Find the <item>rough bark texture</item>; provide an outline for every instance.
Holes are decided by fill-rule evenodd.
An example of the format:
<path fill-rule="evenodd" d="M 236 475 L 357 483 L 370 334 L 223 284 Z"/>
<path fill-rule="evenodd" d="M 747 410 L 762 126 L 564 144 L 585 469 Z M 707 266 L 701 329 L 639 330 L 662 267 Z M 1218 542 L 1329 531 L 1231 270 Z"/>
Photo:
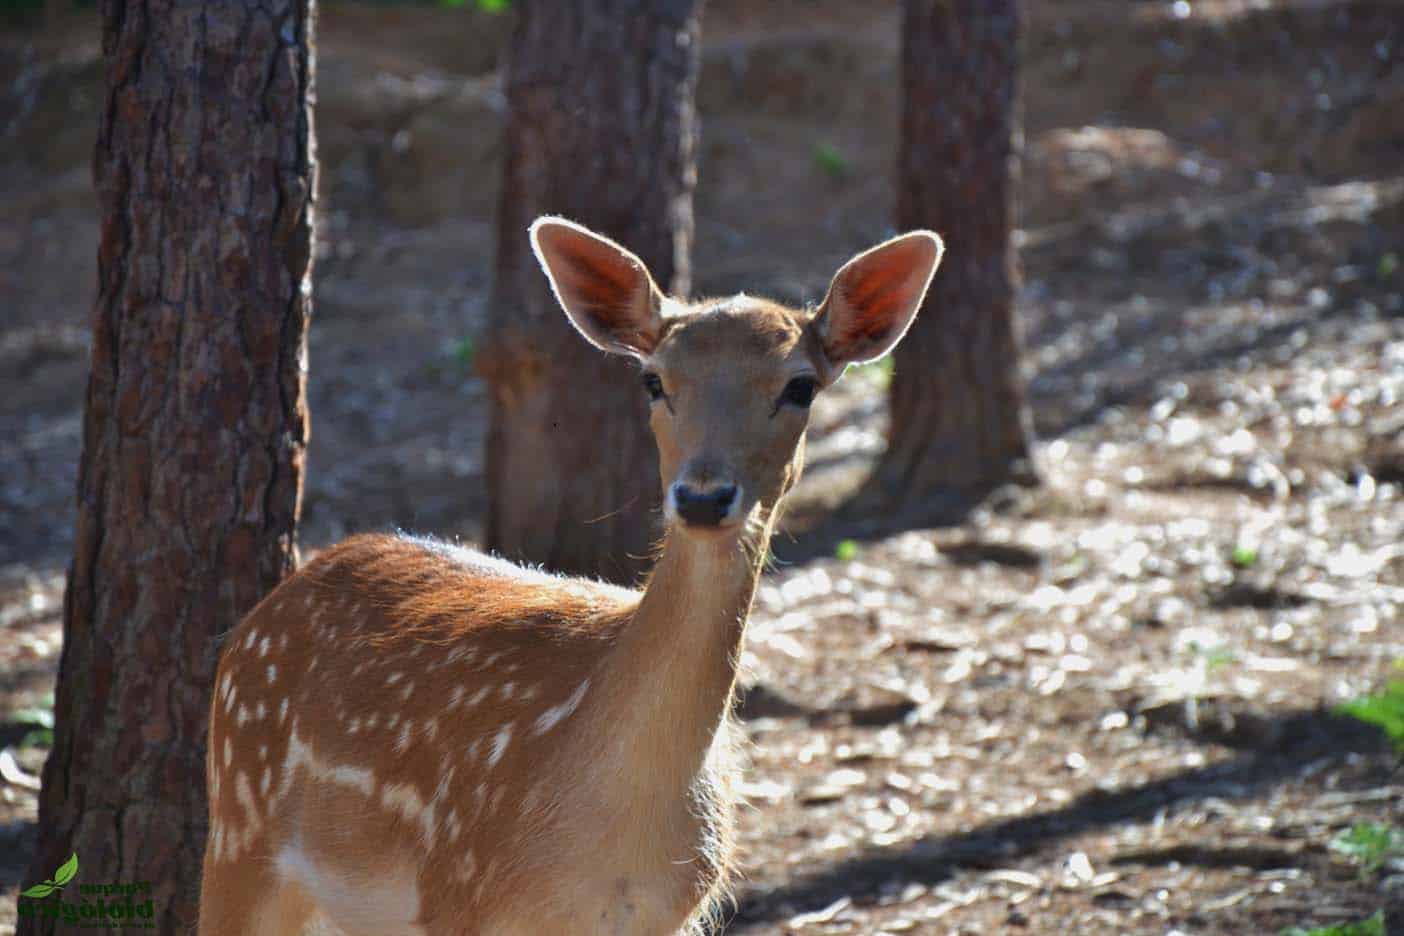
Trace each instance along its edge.
<path fill-rule="evenodd" d="M 526 228 L 539 214 L 561 214 L 614 238 L 642 258 L 663 290 L 683 296 L 689 287 L 695 124 L 693 99 L 699 60 L 701 0 L 527 0 L 520 4 L 506 82 L 510 113 L 491 320 L 478 360 L 492 395 L 486 466 L 489 501 L 486 546 L 505 555 L 566 571 L 631 582 L 646 568 L 658 527 L 657 461 L 636 366 L 590 348 L 569 326 L 530 250 Z"/>
<path fill-rule="evenodd" d="M 890 502 L 950 509 L 1007 480 L 1032 480 L 1029 420 L 1019 366 L 1020 344 L 1013 304 L 1018 281 L 1017 257 L 1012 245 L 1020 138 L 1018 103 L 1019 0 L 906 0 L 904 9 L 903 108 L 898 201 L 899 229 L 932 228 L 946 237 L 948 250 L 915 324 L 896 351 L 891 395 L 892 421 L 888 448 L 873 481 Z"/>
<path fill-rule="evenodd" d="M 107 0 L 102 7 L 107 96 L 96 146 L 95 177 L 102 215 L 98 292 L 79 481 L 76 544 L 65 601 L 64 642 L 56 695 L 56 743 L 44 770 L 37 855 L 26 884 L 46 878 L 74 851 L 81 864 L 67 900 L 85 883 L 149 881 L 159 931 L 192 932 L 206 825 L 204 777 L 205 733 L 218 638 L 293 567 L 307 428 L 305 384 L 314 176 L 310 111 L 312 72 L 312 0 L 232 0 L 196 4 L 162 0 Z M 50 932 L 55 924 L 21 915 L 21 933 Z"/>

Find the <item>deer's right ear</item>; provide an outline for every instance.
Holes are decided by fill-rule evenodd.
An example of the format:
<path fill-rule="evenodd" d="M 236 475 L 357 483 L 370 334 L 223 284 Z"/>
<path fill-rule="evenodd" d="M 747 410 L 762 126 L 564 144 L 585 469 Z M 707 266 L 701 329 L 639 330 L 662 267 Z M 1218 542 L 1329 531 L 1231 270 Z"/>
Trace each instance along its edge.
<path fill-rule="evenodd" d="M 574 327 L 592 344 L 607 352 L 636 356 L 651 354 L 662 334 L 662 295 L 640 259 L 620 245 L 579 225 L 558 217 L 541 217 L 530 227 L 531 244 L 560 304 Z"/>

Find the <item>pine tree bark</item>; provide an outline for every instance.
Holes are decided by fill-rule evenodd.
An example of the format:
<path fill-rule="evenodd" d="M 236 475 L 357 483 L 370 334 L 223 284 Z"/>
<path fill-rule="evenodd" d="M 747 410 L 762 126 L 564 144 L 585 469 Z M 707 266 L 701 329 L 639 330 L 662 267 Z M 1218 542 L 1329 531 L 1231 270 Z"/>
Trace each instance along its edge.
<path fill-rule="evenodd" d="M 308 428 L 305 391 L 314 180 L 311 124 L 313 0 L 230 0 L 214 5 L 162 0 L 104 0 L 101 6 L 107 89 L 94 161 L 102 219 L 98 290 L 80 469 L 76 542 L 65 599 L 63 649 L 56 693 L 55 746 L 44 768 L 37 853 L 25 885 L 42 880 L 75 851 L 80 866 L 72 890 L 85 883 L 150 883 L 157 930 L 186 933 L 193 929 L 206 824 L 204 777 L 205 735 L 218 638 L 292 568 Z M 51 932 L 55 923 L 21 914 L 20 933 Z"/>
<path fill-rule="evenodd" d="M 1020 367 L 1020 339 L 1013 306 L 1019 277 L 1013 238 L 1020 143 L 1018 76 L 1020 0 L 906 0 L 904 7 L 903 104 L 898 206 L 899 229 L 932 228 L 946 237 L 948 249 L 914 325 L 894 354 L 889 443 L 871 485 L 885 502 L 938 515 L 960 510 L 986 491 L 1006 481 L 1035 481 L 1030 454 L 1032 432 Z"/>
<path fill-rule="evenodd" d="M 540 214 L 560 214 L 612 237 L 642 258 L 663 290 L 685 296 L 689 288 L 695 126 L 694 93 L 699 66 L 701 0 L 652 3 L 635 0 L 524 0 L 519 5 L 507 77 L 509 121 L 490 324 L 476 360 L 492 394 L 486 470 L 489 504 L 485 546 L 504 555 L 565 571 L 631 583 L 649 565 L 658 527 L 657 458 L 636 367 L 591 348 L 570 328 L 531 252 L 526 228 Z"/>

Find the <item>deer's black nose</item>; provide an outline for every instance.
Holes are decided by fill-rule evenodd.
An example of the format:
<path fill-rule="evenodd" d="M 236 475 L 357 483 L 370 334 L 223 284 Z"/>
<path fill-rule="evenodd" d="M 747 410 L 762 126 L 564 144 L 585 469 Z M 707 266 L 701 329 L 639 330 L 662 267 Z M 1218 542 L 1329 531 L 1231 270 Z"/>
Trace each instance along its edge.
<path fill-rule="evenodd" d="M 678 483 L 673 486 L 674 504 L 678 515 L 688 524 L 703 526 L 719 526 L 736 500 L 737 490 L 735 485 L 714 488 L 704 491 L 699 491 L 683 483 Z"/>

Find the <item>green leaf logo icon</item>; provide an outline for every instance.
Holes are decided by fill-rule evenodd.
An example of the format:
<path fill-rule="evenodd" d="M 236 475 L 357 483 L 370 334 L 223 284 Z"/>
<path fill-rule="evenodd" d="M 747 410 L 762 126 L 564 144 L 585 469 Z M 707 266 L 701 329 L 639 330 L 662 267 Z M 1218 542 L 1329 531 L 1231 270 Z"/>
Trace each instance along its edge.
<path fill-rule="evenodd" d="M 79 866 L 78 859 L 75 853 L 62 865 L 57 870 L 54 875 L 54 883 L 60 887 L 67 884 L 73 879 L 77 872 Z"/>
<path fill-rule="evenodd" d="M 61 889 L 75 877 L 79 867 L 78 859 L 75 853 L 56 870 L 54 878 L 32 886 L 22 891 L 21 896 L 39 899 L 46 897 Z"/>

